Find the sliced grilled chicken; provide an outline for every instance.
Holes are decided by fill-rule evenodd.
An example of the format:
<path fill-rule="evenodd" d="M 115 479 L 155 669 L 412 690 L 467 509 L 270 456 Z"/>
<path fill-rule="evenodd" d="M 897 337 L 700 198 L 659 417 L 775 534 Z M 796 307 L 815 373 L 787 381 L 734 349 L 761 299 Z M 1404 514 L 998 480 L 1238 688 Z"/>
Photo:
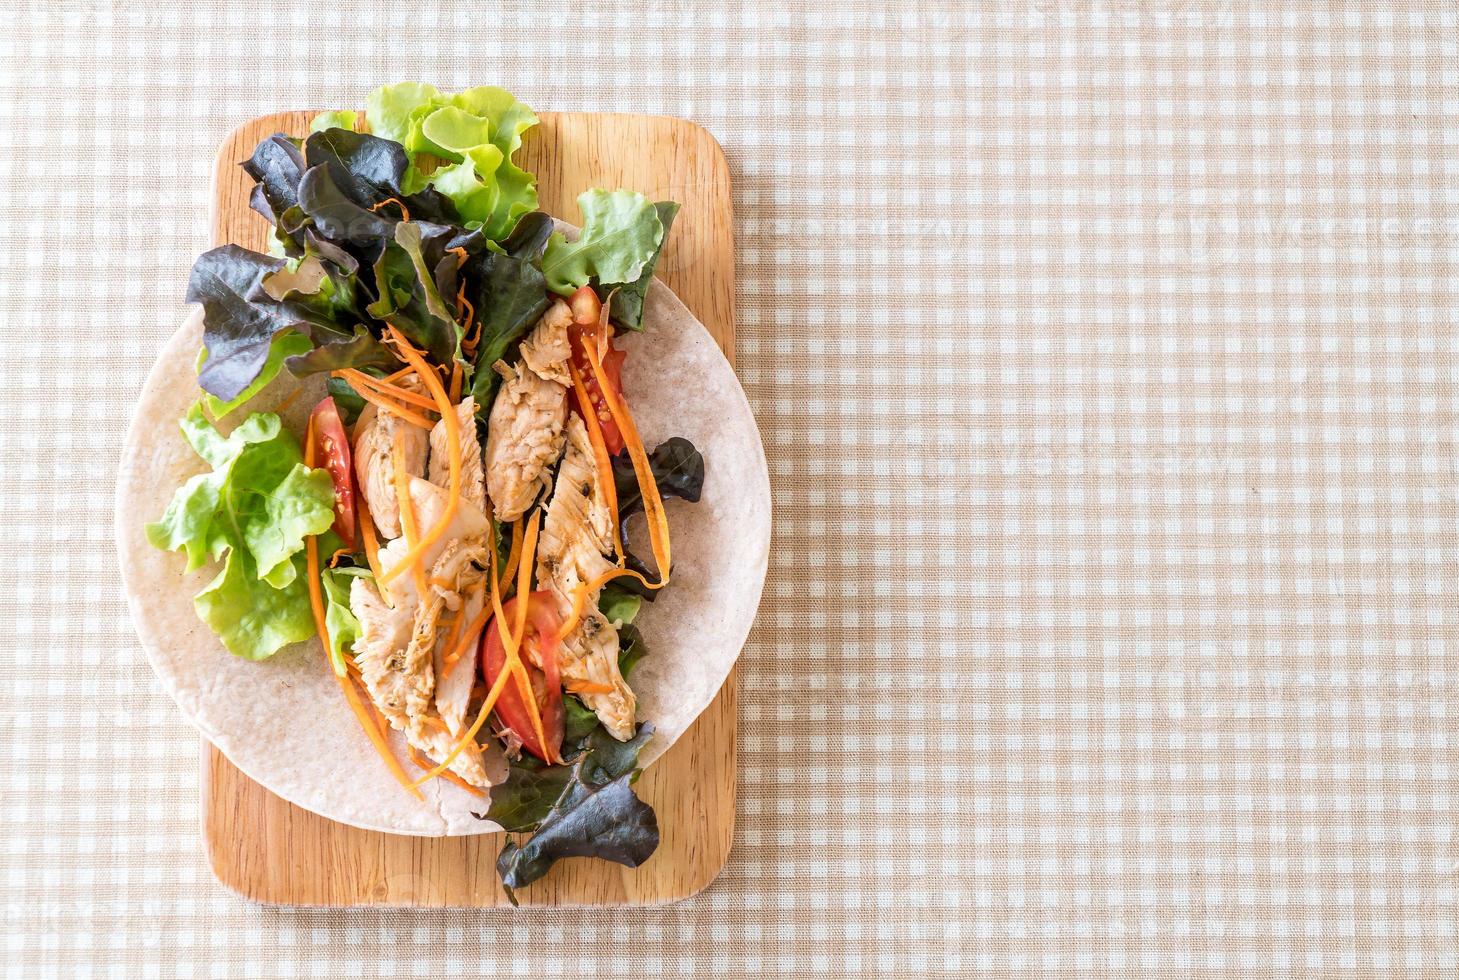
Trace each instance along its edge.
<path fill-rule="evenodd" d="M 359 487 L 382 538 L 391 539 L 401 536 L 400 515 L 394 481 L 393 446 L 398 432 L 403 442 L 403 463 L 408 477 L 421 477 L 425 472 L 429 437 L 427 431 L 371 404 L 362 412 L 356 427 L 354 447 L 354 461 Z"/>
<path fill-rule="evenodd" d="M 572 315 L 568 304 L 561 300 L 556 300 L 520 346 L 521 359 L 531 370 L 544 379 L 557 382 L 567 388 L 571 386 L 571 378 L 567 365 L 571 351 L 568 329 L 572 322 Z"/>
<path fill-rule="evenodd" d="M 494 402 L 489 417 L 485 464 L 487 489 L 494 506 L 497 519 L 504 522 L 517 519 L 530 507 L 541 491 L 546 471 L 562 452 L 562 432 L 566 414 L 566 389 L 558 382 L 545 379 L 525 364 L 518 371 L 503 367 L 506 380 Z"/>
<path fill-rule="evenodd" d="M 539 561 L 550 564 L 568 564 L 581 581 L 588 581 L 607 570 L 613 564 L 603 556 L 615 554 L 610 507 L 599 481 L 592 448 L 584 423 L 578 415 L 571 413 L 565 426 L 565 449 L 539 542 Z"/>
<path fill-rule="evenodd" d="M 385 604 L 374 585 L 357 577 L 351 583 L 350 606 L 361 627 L 361 635 L 354 645 L 357 662 L 370 697 L 391 726 L 404 731 L 408 725 L 406 706 L 410 679 L 404 671 L 404 652 L 410 640 L 414 618 L 414 605 L 401 602 L 393 608 Z"/>
<path fill-rule="evenodd" d="M 539 542 L 537 572 L 539 585 L 553 594 L 561 617 L 565 620 L 571 615 L 576 589 L 614 567 L 605 555 L 613 552 L 608 507 L 600 487 L 583 421 L 573 414 L 566 423 L 567 444 Z M 618 630 L 597 610 L 597 594 L 586 597 L 580 623 L 564 638 L 559 651 L 560 671 L 565 682 L 584 681 L 611 687 L 609 692 L 579 695 L 614 737 L 624 741 L 634 735 L 636 698 L 618 669 Z"/>
<path fill-rule="evenodd" d="M 438 763 L 450 754 L 459 738 L 459 727 L 454 731 L 434 708 L 412 715 L 408 706 L 431 681 L 429 666 L 424 671 L 418 664 L 412 669 L 407 652 L 412 635 L 415 616 L 404 603 L 392 609 L 381 600 L 374 586 L 361 579 L 355 579 L 351 586 L 350 606 L 361 624 L 362 634 L 354 648 L 367 693 L 390 725 L 404 734 L 408 743 Z M 479 747 L 469 743 L 452 761 L 449 769 L 474 786 L 490 785 Z"/>
<path fill-rule="evenodd" d="M 460 433 L 462 489 L 463 499 L 468 500 L 484 513 L 486 512 L 486 492 L 481 448 L 476 429 L 474 397 L 467 395 L 456 409 Z M 448 440 L 444 421 L 438 421 L 429 435 L 430 455 L 427 479 L 441 487 L 450 487 Z"/>
<path fill-rule="evenodd" d="M 368 692 L 392 726 L 404 732 L 408 742 L 439 762 L 454 748 L 465 704 L 455 687 L 449 690 L 447 705 L 457 719 L 454 727 L 442 717 L 436 697 L 436 648 L 441 641 L 438 628 L 442 611 L 462 602 L 462 594 L 474 586 L 482 574 L 476 563 L 486 558 L 488 520 L 476 505 L 463 498 L 446 532 L 423 553 L 422 562 L 428 571 L 426 595 L 422 596 L 412 573 L 401 574 L 389 586 L 394 608 L 384 605 L 375 586 L 358 579 L 351 586 L 351 607 L 362 625 L 362 636 L 354 648 Z M 411 503 L 422 532 L 439 522 L 448 503 L 447 491 L 423 479 L 412 479 L 410 486 Z M 470 744 L 453 761 L 450 769 L 474 785 L 487 785 L 487 776 L 478 747 Z M 388 573 L 399 565 L 410 548 L 404 538 L 397 538 L 379 551 L 381 570 Z"/>

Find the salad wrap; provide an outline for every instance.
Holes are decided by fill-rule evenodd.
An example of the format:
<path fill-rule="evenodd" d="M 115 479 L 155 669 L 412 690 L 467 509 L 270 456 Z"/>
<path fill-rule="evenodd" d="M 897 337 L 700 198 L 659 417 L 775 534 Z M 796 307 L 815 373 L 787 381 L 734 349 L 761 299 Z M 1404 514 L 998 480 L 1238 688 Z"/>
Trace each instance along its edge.
<path fill-rule="evenodd" d="M 769 483 L 757 429 L 734 373 L 705 328 L 651 273 L 676 209 L 626 191 L 585 190 L 581 230 L 536 211 L 535 183 L 510 158 L 536 117 L 497 88 L 447 95 L 425 86 L 388 86 L 371 96 L 369 113 L 322 115 L 312 134 L 279 134 L 243 164 L 257 183 L 252 206 L 273 225 L 273 256 L 225 246 L 200 258 L 188 294 L 199 307 L 164 345 L 143 387 L 128 434 L 117 494 L 119 554 L 132 617 L 159 678 L 192 723 L 247 775 L 292 803 L 351 826 L 417 836 L 533 831 L 497 865 L 508 887 L 530 883 L 559 857 L 585 855 L 641 864 L 658 840 L 652 813 L 631 794 L 633 777 L 665 752 L 711 702 L 731 671 L 754 617 L 769 555 Z M 583 385 L 590 371 L 609 387 Z"/>

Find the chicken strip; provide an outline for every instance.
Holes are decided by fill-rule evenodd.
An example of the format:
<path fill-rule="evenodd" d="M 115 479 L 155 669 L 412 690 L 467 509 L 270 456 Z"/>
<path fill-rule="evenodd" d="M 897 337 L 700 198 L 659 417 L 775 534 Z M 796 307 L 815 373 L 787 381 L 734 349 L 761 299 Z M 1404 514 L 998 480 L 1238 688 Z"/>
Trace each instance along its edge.
<path fill-rule="evenodd" d="M 484 513 L 486 512 L 486 493 L 481 448 L 477 433 L 475 418 L 476 404 L 473 397 L 468 395 L 455 407 L 460 429 L 462 496 Z M 445 421 L 438 421 L 429 435 L 430 453 L 427 479 L 441 487 L 449 487 L 450 477 L 448 444 Z"/>
<path fill-rule="evenodd" d="M 583 420 L 573 413 L 565 425 L 566 448 L 558 471 L 554 493 L 549 505 L 539 544 L 539 561 L 545 564 L 567 564 L 580 581 L 588 581 L 610 568 L 612 563 L 603 556 L 615 554 L 611 511 L 599 479 L 592 447 Z"/>
<path fill-rule="evenodd" d="M 351 587 L 351 608 L 361 623 L 362 635 L 354 647 L 367 691 L 392 726 L 404 732 L 409 743 L 438 761 L 450 753 L 458 737 L 465 706 L 459 691 L 452 688 L 448 704 L 458 720 L 454 727 L 443 718 L 436 700 L 436 648 L 442 641 L 438 628 L 442 610 L 461 606 L 463 593 L 475 587 L 483 576 L 478 564 L 486 559 L 488 520 L 476 505 L 464 499 L 442 537 L 425 550 L 421 558 L 429 572 L 426 596 L 419 595 L 414 576 L 402 573 L 389 584 L 394 607 L 386 606 L 375 586 L 357 578 Z M 447 506 L 447 491 L 424 480 L 412 479 L 410 486 L 411 501 L 423 529 L 438 524 Z M 453 761 L 450 769 L 474 785 L 486 785 L 487 777 L 478 746 L 468 745 Z M 410 547 L 402 537 L 381 548 L 378 559 L 385 573 L 399 566 Z"/>
<path fill-rule="evenodd" d="M 576 415 L 567 420 L 567 446 L 539 541 L 537 567 L 538 583 L 554 596 L 559 616 L 565 620 L 571 616 L 576 591 L 614 566 L 604 555 L 613 553 L 610 513 L 599 482 L 584 424 Z M 580 694 L 581 698 L 616 739 L 624 740 L 634 735 L 636 698 L 618 669 L 618 630 L 597 610 L 597 594 L 586 597 L 580 622 L 563 640 L 559 649 L 559 670 L 565 682 L 584 681 L 612 688 L 609 692 Z"/>
<path fill-rule="evenodd" d="M 568 329 L 572 322 L 571 310 L 565 301 L 558 299 L 551 306 L 521 345 L 520 350 L 522 360 L 531 370 L 544 379 L 557 382 L 566 388 L 571 386 L 571 378 L 567 365 L 571 351 Z"/>
<path fill-rule="evenodd" d="M 541 490 L 546 471 L 562 451 L 564 422 L 567 412 L 565 387 L 558 382 L 545 379 L 525 364 L 517 372 L 505 367 L 506 381 L 494 402 L 489 417 L 485 464 L 487 489 L 499 521 L 514 521 L 530 508 Z"/>
<path fill-rule="evenodd" d="M 407 671 L 407 649 L 413 634 L 414 615 L 403 603 L 393 609 L 383 602 L 374 586 L 362 579 L 355 579 L 351 584 L 350 606 L 361 625 L 361 636 L 354 645 L 357 663 L 368 694 L 392 728 L 403 732 L 408 743 L 438 763 L 450 754 L 459 738 L 459 729 L 454 732 L 436 711 L 430 710 L 412 717 L 407 707 L 422 680 L 420 673 Z M 451 761 L 450 769 L 473 786 L 491 785 L 479 745 L 469 744 Z"/>
<path fill-rule="evenodd" d="M 398 433 L 403 442 L 403 464 L 408 477 L 419 477 L 425 474 L 429 435 L 427 431 L 371 404 L 362 412 L 357 424 L 354 448 L 354 463 L 359 486 L 374 522 L 383 539 L 399 538 L 402 531 L 394 481 L 393 446 Z"/>

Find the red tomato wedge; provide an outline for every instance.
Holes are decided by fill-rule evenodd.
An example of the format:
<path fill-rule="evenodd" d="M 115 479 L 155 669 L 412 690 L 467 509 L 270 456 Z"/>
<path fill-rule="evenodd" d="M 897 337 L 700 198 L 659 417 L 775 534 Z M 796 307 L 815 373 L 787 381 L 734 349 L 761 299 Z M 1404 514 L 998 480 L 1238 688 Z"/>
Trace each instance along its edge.
<path fill-rule="evenodd" d="M 350 443 L 333 398 L 325 397 L 312 411 L 312 427 L 315 443 L 315 459 L 320 460 L 332 477 L 335 494 L 335 519 L 332 529 L 342 540 L 346 548 L 354 550 L 356 542 L 356 502 Z"/>
<path fill-rule="evenodd" d="M 526 751 L 548 763 L 559 761 L 563 738 L 565 719 L 557 650 L 561 622 L 555 610 L 555 601 L 550 592 L 538 591 L 528 594 L 526 646 L 536 652 L 543 669 L 539 670 L 531 664 L 532 657 L 524 655 L 522 661 L 530 679 L 542 724 L 546 747 L 540 743 L 517 683 L 509 680 L 504 686 L 494 709 L 499 720 L 516 734 Z M 482 639 L 481 660 L 483 676 L 488 687 L 495 683 L 505 663 L 506 653 L 497 620 L 494 616 Z M 518 596 L 503 605 L 502 613 L 508 622 L 513 622 Z"/>
<path fill-rule="evenodd" d="M 575 325 L 569 328 L 572 362 L 583 382 L 587 394 L 599 421 L 609 455 L 616 455 L 624 450 L 625 444 L 621 433 L 611 414 L 588 359 L 583 339 L 584 335 L 593 336 L 598 332 L 596 327 L 585 328 Z M 627 353 L 612 347 L 611 343 L 603 355 L 602 363 L 603 373 L 617 395 L 622 396 L 621 370 Z M 568 402 L 572 411 L 581 415 L 576 399 L 569 397 Z"/>

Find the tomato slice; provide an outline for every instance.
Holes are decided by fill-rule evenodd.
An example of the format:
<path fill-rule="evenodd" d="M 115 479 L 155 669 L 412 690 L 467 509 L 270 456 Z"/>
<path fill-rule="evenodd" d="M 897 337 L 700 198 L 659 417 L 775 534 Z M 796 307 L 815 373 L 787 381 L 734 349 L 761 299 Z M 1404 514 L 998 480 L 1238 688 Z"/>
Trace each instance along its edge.
<path fill-rule="evenodd" d="M 332 529 L 342 540 L 346 548 L 353 550 L 356 542 L 356 502 L 350 443 L 333 398 L 325 397 L 313 410 L 312 421 L 315 444 L 315 458 L 321 461 L 332 477 L 335 493 L 335 519 Z"/>
<path fill-rule="evenodd" d="M 587 355 L 583 336 L 596 336 L 597 326 L 585 328 L 575 324 L 569 328 L 572 362 L 582 380 L 587 394 L 599 421 L 609 455 L 616 455 L 624 450 L 625 444 L 620 431 L 611 414 Z M 603 373 L 616 395 L 622 396 L 621 371 L 627 352 L 611 347 L 611 340 L 602 360 Z M 576 413 L 581 414 L 575 399 L 569 398 L 569 407 Z"/>
<path fill-rule="evenodd" d="M 517 683 L 509 680 L 502 689 L 494 709 L 499 720 L 519 738 L 524 749 L 545 762 L 551 763 L 559 761 L 564 732 L 565 718 L 557 651 L 561 622 L 555 610 L 555 600 L 549 591 L 539 591 L 528 594 L 526 643 L 535 649 L 542 666 L 540 670 L 532 664 L 530 657 L 522 657 L 531 685 L 541 721 L 546 748 L 540 742 Z M 494 616 L 482 639 L 481 654 L 482 673 L 488 688 L 494 685 L 505 664 L 506 655 L 497 620 Z M 503 605 L 502 613 L 508 622 L 514 622 L 517 596 Z"/>

